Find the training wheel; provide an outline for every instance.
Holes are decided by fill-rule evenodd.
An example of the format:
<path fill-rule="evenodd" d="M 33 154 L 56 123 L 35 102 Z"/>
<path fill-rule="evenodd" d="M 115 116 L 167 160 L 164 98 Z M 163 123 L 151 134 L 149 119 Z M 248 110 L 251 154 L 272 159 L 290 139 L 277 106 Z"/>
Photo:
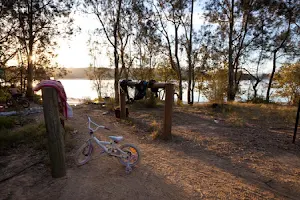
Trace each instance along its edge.
<path fill-rule="evenodd" d="M 132 168 L 129 164 L 129 162 L 126 167 L 126 174 L 130 174 L 132 172 Z"/>

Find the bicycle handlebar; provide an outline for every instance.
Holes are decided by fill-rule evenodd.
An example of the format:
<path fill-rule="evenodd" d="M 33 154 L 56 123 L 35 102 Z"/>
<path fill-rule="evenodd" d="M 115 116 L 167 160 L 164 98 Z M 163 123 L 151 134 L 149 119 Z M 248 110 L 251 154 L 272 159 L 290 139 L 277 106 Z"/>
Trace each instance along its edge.
<path fill-rule="evenodd" d="M 100 128 L 107 129 L 105 130 L 110 130 L 108 127 L 100 125 L 92 121 L 90 117 L 87 115 L 86 115 L 88 119 L 88 124 L 89 128 L 88 126 L 89 130 L 90 130 L 94 132 L 98 130 Z M 95 127 L 96 125 L 96 127 L 94 130 L 91 126 L 92 123 Z"/>

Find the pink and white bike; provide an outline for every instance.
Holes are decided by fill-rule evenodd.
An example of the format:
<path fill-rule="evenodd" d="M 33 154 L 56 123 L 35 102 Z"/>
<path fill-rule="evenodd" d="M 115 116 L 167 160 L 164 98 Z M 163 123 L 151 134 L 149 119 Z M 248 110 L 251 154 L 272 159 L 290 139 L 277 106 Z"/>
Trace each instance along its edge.
<path fill-rule="evenodd" d="M 118 159 L 120 163 L 126 167 L 126 173 L 130 173 L 132 171 L 132 167 L 136 166 L 139 163 L 141 155 L 140 151 L 135 145 L 131 144 L 124 144 L 119 147 L 119 142 L 123 140 L 123 136 L 108 136 L 112 141 L 102 141 L 97 138 L 94 134 L 99 128 L 110 130 L 106 127 L 98 124 L 92 121 L 90 117 L 88 117 L 88 126 L 90 138 L 79 148 L 75 155 L 75 163 L 79 166 L 86 164 L 91 158 L 92 153 L 94 148 L 92 140 L 101 148 L 100 154 L 106 153 L 107 155 L 112 156 Z"/>

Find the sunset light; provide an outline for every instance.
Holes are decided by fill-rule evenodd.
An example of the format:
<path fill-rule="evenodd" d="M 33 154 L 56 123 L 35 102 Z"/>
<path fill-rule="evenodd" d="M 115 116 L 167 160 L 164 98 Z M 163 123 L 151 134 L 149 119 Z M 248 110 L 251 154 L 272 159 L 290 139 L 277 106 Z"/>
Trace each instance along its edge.
<path fill-rule="evenodd" d="M 300 46 L 300 0 L 0 0 L 0 198 L 4 200 L 32 199 L 61 200 L 237 200 L 243 199 L 256 200 L 300 200 Z"/>

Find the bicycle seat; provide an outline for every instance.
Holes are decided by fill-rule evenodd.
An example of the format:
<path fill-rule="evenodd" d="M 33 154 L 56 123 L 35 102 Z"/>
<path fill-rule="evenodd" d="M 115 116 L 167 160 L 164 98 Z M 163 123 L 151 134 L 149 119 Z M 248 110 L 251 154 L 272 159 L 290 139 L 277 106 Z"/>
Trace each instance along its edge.
<path fill-rule="evenodd" d="M 113 140 L 115 142 L 120 142 L 123 138 L 123 136 L 109 136 L 109 138 Z"/>

